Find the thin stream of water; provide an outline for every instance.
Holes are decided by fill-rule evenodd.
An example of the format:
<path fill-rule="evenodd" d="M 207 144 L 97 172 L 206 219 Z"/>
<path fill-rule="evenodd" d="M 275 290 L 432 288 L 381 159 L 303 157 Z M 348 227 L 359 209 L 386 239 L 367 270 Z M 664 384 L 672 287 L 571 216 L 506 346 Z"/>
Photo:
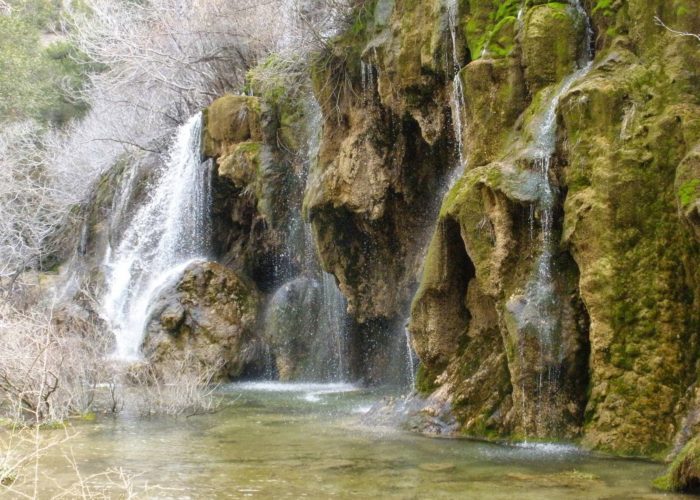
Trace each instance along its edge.
<path fill-rule="evenodd" d="M 591 42 L 592 32 L 588 15 L 578 0 L 572 0 L 572 6 L 585 24 L 584 50 L 578 63 L 579 68 L 566 77 L 553 92 L 540 118 L 535 122 L 533 152 L 533 164 L 539 175 L 540 194 L 537 209 L 539 215 L 541 230 L 541 242 L 533 276 L 525 290 L 525 305 L 522 316 L 537 333 L 539 346 L 539 364 L 546 367 L 546 374 L 540 370 L 537 382 L 537 393 L 527 396 L 536 399 L 538 410 L 538 419 L 544 422 L 549 419 L 547 405 L 555 397 L 561 382 L 560 366 L 564 355 L 561 336 L 560 299 L 555 288 L 554 265 L 554 255 L 556 248 L 554 225 L 554 214 L 558 201 L 558 194 L 550 178 L 550 172 L 556 147 L 557 121 L 557 112 L 562 97 L 566 95 L 573 85 L 590 71 L 593 55 Z M 534 213 L 531 206 L 530 217 L 530 238 L 532 239 L 534 220 Z M 521 343 L 521 363 L 532 362 L 525 359 Z"/>

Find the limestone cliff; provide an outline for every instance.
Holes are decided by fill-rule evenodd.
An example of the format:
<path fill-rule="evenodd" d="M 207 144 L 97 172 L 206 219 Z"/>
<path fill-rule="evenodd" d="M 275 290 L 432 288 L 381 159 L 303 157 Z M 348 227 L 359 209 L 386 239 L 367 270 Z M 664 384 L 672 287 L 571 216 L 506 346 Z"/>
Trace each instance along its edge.
<path fill-rule="evenodd" d="M 419 389 L 446 395 L 464 435 L 579 438 L 586 446 L 627 454 L 657 455 L 682 444 L 698 429 L 696 388 L 700 313 L 700 188 L 700 45 L 695 38 L 676 36 L 655 21 L 655 17 L 677 30 L 700 33 L 700 10 L 693 0 L 656 0 L 565 2 L 464 0 L 460 2 L 378 0 L 359 7 L 354 26 L 335 40 L 314 66 L 315 89 L 325 120 L 319 161 L 304 204 L 313 225 L 324 267 L 335 275 L 359 324 L 399 317 L 422 262 L 422 278 L 412 306 L 410 329 L 421 362 Z M 459 82 L 464 98 L 462 137 L 455 137 L 449 97 Z M 466 170 L 444 199 L 437 215 L 441 187 L 461 155 Z M 540 155 L 544 128 L 552 132 L 552 154 Z M 425 256 L 425 232 L 437 227 Z M 546 256 L 549 280 L 538 277 Z"/>

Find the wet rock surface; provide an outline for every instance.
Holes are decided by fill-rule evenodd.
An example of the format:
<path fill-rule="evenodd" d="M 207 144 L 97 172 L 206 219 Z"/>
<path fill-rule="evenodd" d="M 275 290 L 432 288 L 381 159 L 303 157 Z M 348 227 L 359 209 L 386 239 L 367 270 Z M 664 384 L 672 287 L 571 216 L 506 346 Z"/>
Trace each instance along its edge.
<path fill-rule="evenodd" d="M 263 353 L 256 329 L 259 300 L 258 293 L 253 286 L 234 272 L 219 264 L 211 262 L 192 263 L 176 281 L 162 290 L 153 305 L 142 349 L 145 358 L 155 366 L 158 371 L 167 376 L 168 370 L 190 365 L 204 373 L 211 370 L 215 373 L 215 379 L 235 378 L 244 374 L 260 371 L 264 362 Z"/>

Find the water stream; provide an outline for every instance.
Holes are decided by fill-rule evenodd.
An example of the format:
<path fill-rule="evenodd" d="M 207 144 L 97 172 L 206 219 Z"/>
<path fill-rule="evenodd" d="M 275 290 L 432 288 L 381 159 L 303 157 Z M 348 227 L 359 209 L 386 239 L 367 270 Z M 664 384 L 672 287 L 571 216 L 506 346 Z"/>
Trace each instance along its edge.
<path fill-rule="evenodd" d="M 198 113 L 180 127 L 175 135 L 166 160 L 158 165 L 152 175 L 147 197 L 140 205 L 134 217 L 116 238 L 116 246 L 108 248 L 104 263 L 107 288 L 102 304 L 103 314 L 110 324 L 116 338 L 115 358 L 125 360 L 138 360 L 150 304 L 160 289 L 178 276 L 191 261 L 207 258 L 210 251 L 211 233 L 211 170 L 208 163 L 202 163 L 200 150 L 202 119 Z M 119 190 L 120 195 L 117 199 L 117 209 L 126 210 L 118 204 L 129 200 L 133 191 L 140 188 L 134 169 Z"/>
<path fill-rule="evenodd" d="M 554 273 L 554 258 L 557 246 L 554 224 L 555 210 L 559 201 L 557 189 L 552 183 L 550 172 L 556 148 L 557 112 L 562 97 L 566 95 L 573 85 L 586 75 L 592 66 L 592 31 L 588 16 L 578 0 L 572 0 L 572 6 L 585 24 L 584 45 L 577 69 L 566 77 L 552 92 L 540 117 L 534 121 L 532 153 L 533 164 L 539 176 L 539 199 L 536 210 L 539 215 L 541 236 L 540 247 L 533 274 L 526 287 L 522 309 L 516 315 L 524 329 L 533 329 L 537 335 L 539 347 L 539 364 L 547 370 L 540 370 L 537 385 L 537 393 L 528 395 L 523 387 L 523 397 L 534 398 L 537 403 L 539 424 L 546 423 L 550 418 L 547 406 L 555 398 L 561 383 L 560 367 L 564 357 L 563 342 L 561 328 L 561 300 L 557 291 Z M 533 238 L 534 206 L 530 210 L 530 237 Z M 521 363 L 532 363 L 526 357 L 521 346 Z"/>
<path fill-rule="evenodd" d="M 448 186 L 448 192 L 464 173 L 465 165 L 464 147 L 463 142 L 465 110 L 466 106 L 462 81 L 460 75 L 462 68 L 459 58 L 459 54 L 457 46 L 458 12 L 459 9 L 458 0 L 448 0 L 447 11 L 451 44 L 453 79 L 450 103 L 456 154 L 458 162 L 450 176 Z"/>

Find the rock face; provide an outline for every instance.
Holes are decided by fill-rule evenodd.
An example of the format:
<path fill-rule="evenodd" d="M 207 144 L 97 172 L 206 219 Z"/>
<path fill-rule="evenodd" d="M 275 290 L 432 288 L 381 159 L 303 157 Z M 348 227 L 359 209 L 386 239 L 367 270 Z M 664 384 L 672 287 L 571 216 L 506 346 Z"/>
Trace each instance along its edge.
<path fill-rule="evenodd" d="M 422 257 L 421 253 L 437 210 L 443 181 L 453 165 L 450 138 L 449 100 L 441 55 L 447 41 L 439 28 L 442 18 L 438 3 L 421 2 L 415 7 L 383 0 L 360 9 L 353 28 L 334 42 L 315 64 L 313 71 L 315 93 L 323 111 L 324 125 L 318 163 L 311 171 L 304 204 L 306 213 L 312 224 L 323 269 L 335 275 L 348 302 L 348 309 L 356 323 L 354 343 L 370 382 L 379 382 L 386 379 L 378 368 L 384 363 L 380 351 L 387 349 L 389 341 L 382 332 L 393 323 L 400 332 Z M 435 31 L 425 32 L 426 25 Z"/>
<path fill-rule="evenodd" d="M 700 32 L 700 13 L 692 0 L 612 2 L 525 2 L 496 3 L 468 0 L 450 6 L 440 1 L 394 2 L 378 0 L 358 10 L 354 26 L 335 41 L 314 67 L 315 89 L 326 119 L 320 155 L 304 204 L 314 228 L 324 268 L 335 275 L 360 326 L 395 319 L 412 290 L 411 284 L 424 256 L 423 234 L 436 224 L 412 307 L 410 329 L 420 361 L 418 388 L 446 395 L 463 433 L 480 436 L 579 438 L 586 446 L 626 454 L 659 456 L 698 432 L 697 363 L 700 340 L 700 155 L 699 45 L 694 37 L 676 37 L 654 22 L 655 16 L 680 31 Z M 464 92 L 463 137 L 454 137 L 449 104 L 455 65 Z M 465 173 L 434 212 L 447 173 L 456 160 L 452 145 L 462 143 Z M 552 143 L 544 156 L 542 142 Z"/>
<path fill-rule="evenodd" d="M 193 263 L 185 269 L 180 279 L 163 290 L 153 305 L 142 350 L 145 357 L 166 377 L 169 370 L 195 365 L 204 373 L 208 370 L 214 370 L 216 379 L 234 378 L 246 374 L 260 372 L 264 363 L 263 351 L 256 330 L 259 297 L 253 286 L 245 281 L 236 273 L 219 264 L 211 262 Z"/>
<path fill-rule="evenodd" d="M 528 122 L 534 123 L 555 91 L 545 86 L 563 79 L 576 59 L 577 29 L 552 31 L 569 35 L 552 45 L 539 27 L 546 16 L 561 16 L 561 4 L 546 4 L 529 9 L 521 36 L 524 81 L 533 101 L 524 112 L 522 129 L 516 124 L 494 163 L 485 155 L 471 156 L 468 171 L 444 202 L 434 246 L 462 244 L 462 249 L 429 257 L 421 289 L 414 303 L 412 326 L 418 351 L 431 378 L 457 379 L 453 403 L 468 433 L 494 432 L 503 434 L 581 437 L 587 446 L 632 454 L 655 454 L 669 447 L 678 428 L 677 409 L 687 388 L 694 382 L 700 290 L 692 269 L 698 265 L 698 245 L 675 191 L 698 140 L 697 77 L 681 68 L 696 67 L 697 52 L 689 41 L 670 40 L 662 29 L 647 25 L 647 32 L 617 38 L 614 44 L 601 47 L 590 71 L 577 80 L 561 99 L 557 110 L 558 132 L 551 182 L 560 192 L 560 204 L 555 210 L 554 296 L 558 303 L 556 319 L 560 357 L 553 361 L 522 325 L 522 317 L 546 314 L 540 308 L 528 313 L 523 301 L 544 229 L 541 211 L 528 212 L 539 196 L 528 151 L 533 141 Z M 488 370 L 498 374 L 489 358 L 465 372 L 463 354 L 433 362 L 433 352 L 422 347 L 447 334 L 462 342 L 463 353 L 477 351 L 488 335 L 471 336 L 472 323 L 483 321 L 485 304 L 495 304 L 491 326 L 497 325 L 502 337 L 492 336 L 489 353 L 506 352 L 509 377 L 488 376 L 496 384 L 486 408 L 473 409 L 475 396 L 463 398 L 460 389 Z M 475 268 L 473 282 L 448 288 L 437 302 L 434 297 L 446 281 L 433 278 L 430 268 L 455 268 Z M 638 2 L 618 14 L 618 28 L 659 8 L 651 3 Z M 459 326 L 440 319 L 459 303 L 461 317 L 467 318 L 459 336 Z M 552 394 L 543 396 L 542 376 L 559 378 Z M 467 98 L 478 103 L 482 99 L 469 93 L 479 88 L 466 85 Z M 487 295 L 476 304 L 468 298 L 478 293 Z M 475 113 L 474 128 L 483 127 Z M 553 56 L 548 50 L 564 45 Z M 509 96 L 511 87 L 501 83 Z"/>
<path fill-rule="evenodd" d="M 216 168 L 212 184 L 213 195 L 214 243 L 217 260 L 252 278 L 262 291 L 271 292 L 284 276 L 278 276 L 280 268 L 292 272 L 300 263 L 288 260 L 295 252 L 289 250 L 290 240 L 289 207 L 301 205 L 302 186 L 289 157 L 279 148 L 278 134 L 281 126 L 277 110 L 265 101 L 256 97 L 227 95 L 217 100 L 206 110 L 203 142 L 204 156 L 214 159 Z"/>

